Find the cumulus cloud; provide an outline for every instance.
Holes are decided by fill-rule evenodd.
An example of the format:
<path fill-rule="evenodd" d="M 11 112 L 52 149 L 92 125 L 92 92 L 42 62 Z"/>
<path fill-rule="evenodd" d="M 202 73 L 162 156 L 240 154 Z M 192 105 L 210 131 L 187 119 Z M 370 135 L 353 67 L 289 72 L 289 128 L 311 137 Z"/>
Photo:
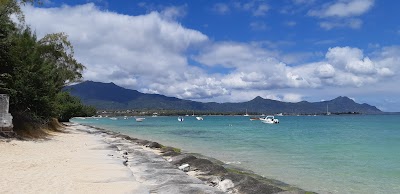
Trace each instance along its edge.
<path fill-rule="evenodd" d="M 329 78 L 331 78 L 335 76 L 335 70 L 333 66 L 329 64 L 322 64 L 324 65 L 317 66 L 315 70 L 315 74 L 320 78 L 324 79 Z"/>
<path fill-rule="evenodd" d="M 326 55 L 326 57 L 330 63 L 337 67 L 342 68 L 343 68 L 348 71 L 355 74 L 372 74 L 376 73 L 378 69 L 374 63 L 367 57 L 364 58 L 363 53 L 360 49 L 356 48 L 344 47 L 335 47 L 329 49 Z"/>
<path fill-rule="evenodd" d="M 180 24 L 172 20 L 176 14 L 172 7 L 160 12 L 152 12 L 146 15 L 134 16 L 129 16 L 101 10 L 93 4 L 88 4 L 72 7 L 66 6 L 55 8 L 40 8 L 29 6 L 23 7 L 27 21 L 37 32 L 39 37 L 43 37 L 46 33 L 66 32 L 75 47 L 76 58 L 88 68 L 84 73 L 84 79 L 107 82 L 111 81 L 122 86 L 142 90 L 153 87 L 152 90 L 161 93 L 174 96 L 184 92 L 185 88 L 161 87 L 169 85 L 177 85 L 188 80 L 198 80 L 200 86 L 190 85 L 186 89 L 196 88 L 197 94 L 193 92 L 181 96 L 188 97 L 192 96 L 197 98 L 203 95 L 216 95 L 225 93 L 224 89 L 209 84 L 204 80 L 197 78 L 205 73 L 188 65 L 186 54 L 187 50 L 208 41 L 208 37 L 198 31 L 185 28 Z M 186 72 L 196 72 L 196 74 L 180 76 Z M 200 77 L 208 77 L 205 75 Z"/>
<path fill-rule="evenodd" d="M 156 93 L 188 99 L 216 101 L 243 101 L 252 99 L 256 96 L 269 97 L 281 100 L 294 102 L 304 99 L 304 94 L 289 91 L 279 92 L 285 90 L 322 88 L 326 86 L 333 87 L 360 87 L 390 79 L 400 71 L 400 47 L 384 47 L 369 55 L 357 48 L 347 47 L 333 47 L 326 51 L 325 57 L 312 63 L 291 65 L 287 61 L 287 53 L 283 54 L 274 48 L 266 47 L 266 43 L 220 42 L 211 40 L 205 35 L 199 31 L 187 28 L 176 22 L 176 13 L 173 8 L 158 12 L 154 11 L 144 15 L 132 16 L 101 10 L 92 3 L 73 7 L 67 6 L 55 8 L 40 8 L 29 6 L 23 8 L 26 15 L 26 20 L 37 33 L 39 38 L 48 33 L 61 32 L 66 32 L 75 48 L 76 58 L 88 68 L 84 73 L 84 79 L 105 82 L 112 82 L 125 87 L 149 93 Z M 229 72 L 208 73 L 208 70 L 216 67 L 223 67 L 228 68 Z M 195 66 L 190 62 L 195 61 Z"/>

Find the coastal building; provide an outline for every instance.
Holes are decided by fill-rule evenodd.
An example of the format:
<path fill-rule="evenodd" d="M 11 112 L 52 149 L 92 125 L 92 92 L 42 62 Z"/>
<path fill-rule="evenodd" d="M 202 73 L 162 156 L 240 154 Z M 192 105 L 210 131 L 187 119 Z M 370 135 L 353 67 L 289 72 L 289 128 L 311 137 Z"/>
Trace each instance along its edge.
<path fill-rule="evenodd" d="M 9 112 L 9 96 L 6 94 L 0 94 L 0 132 L 12 132 L 13 125 L 12 122 L 12 116 Z"/>

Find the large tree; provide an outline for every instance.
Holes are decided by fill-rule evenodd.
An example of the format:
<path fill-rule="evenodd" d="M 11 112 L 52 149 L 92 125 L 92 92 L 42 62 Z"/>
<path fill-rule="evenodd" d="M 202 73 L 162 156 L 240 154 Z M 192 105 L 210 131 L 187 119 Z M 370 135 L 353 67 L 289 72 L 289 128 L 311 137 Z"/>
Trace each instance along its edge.
<path fill-rule="evenodd" d="M 0 93 L 5 93 L 10 95 L 10 112 L 15 116 L 21 115 L 28 116 L 39 121 L 45 121 L 52 117 L 67 118 L 62 115 L 68 109 L 64 106 L 59 106 L 61 102 L 59 96 L 64 86 L 81 80 L 84 66 L 78 62 L 74 57 L 74 52 L 72 44 L 68 40 L 66 34 L 62 33 L 49 34 L 39 40 L 29 27 L 23 23 L 23 15 L 20 9 L 20 3 L 36 2 L 32 0 L 19 1 L 13 0 L 0 0 Z M 74 101 L 68 105 L 87 110 L 94 114 L 92 110 L 82 106 L 78 106 L 79 102 Z M 12 15 L 16 15 L 19 21 L 19 25 L 15 24 L 11 18 Z M 64 99 L 69 99 L 63 93 Z M 75 116 L 69 113 L 68 117 Z"/>

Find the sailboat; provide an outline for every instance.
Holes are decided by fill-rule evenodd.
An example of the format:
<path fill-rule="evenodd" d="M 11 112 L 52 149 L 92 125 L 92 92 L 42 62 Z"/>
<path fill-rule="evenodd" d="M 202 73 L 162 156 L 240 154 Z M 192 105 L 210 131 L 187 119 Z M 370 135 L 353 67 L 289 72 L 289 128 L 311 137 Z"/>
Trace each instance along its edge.
<path fill-rule="evenodd" d="M 328 110 L 328 105 L 327 103 L 327 108 L 326 115 L 331 115 L 331 114 Z"/>
<path fill-rule="evenodd" d="M 243 116 L 249 116 L 248 112 L 247 114 L 247 108 L 246 110 L 246 114 Z"/>

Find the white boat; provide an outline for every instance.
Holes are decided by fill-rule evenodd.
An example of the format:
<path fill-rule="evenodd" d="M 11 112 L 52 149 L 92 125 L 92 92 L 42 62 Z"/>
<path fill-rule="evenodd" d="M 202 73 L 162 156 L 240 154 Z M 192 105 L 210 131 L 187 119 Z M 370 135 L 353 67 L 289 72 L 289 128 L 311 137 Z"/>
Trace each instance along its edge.
<path fill-rule="evenodd" d="M 158 115 L 158 113 L 154 112 L 156 113 L 153 113 L 152 117 L 157 117 Z"/>
<path fill-rule="evenodd" d="M 135 118 L 136 122 L 141 122 L 146 119 L 144 118 Z"/>
<path fill-rule="evenodd" d="M 246 110 L 246 114 L 243 116 L 249 116 L 248 112 L 247 114 L 247 108 Z"/>
<path fill-rule="evenodd" d="M 283 113 L 279 113 L 277 114 L 275 115 L 277 116 L 283 116 Z"/>
<path fill-rule="evenodd" d="M 184 121 L 184 117 L 180 116 L 178 117 L 178 121 L 180 121 L 180 122 Z"/>
<path fill-rule="evenodd" d="M 197 120 L 204 120 L 203 117 L 196 117 Z"/>
<path fill-rule="evenodd" d="M 279 122 L 279 120 L 274 118 L 274 116 L 269 115 L 269 116 L 264 117 L 266 118 L 260 118 L 260 119 L 263 123 L 272 124 L 278 124 Z"/>
<path fill-rule="evenodd" d="M 326 115 L 331 115 L 331 114 L 328 110 L 328 104 L 327 106 Z"/>
<path fill-rule="evenodd" d="M 109 119 L 113 120 L 117 120 L 117 118 L 116 117 L 112 117 Z"/>

